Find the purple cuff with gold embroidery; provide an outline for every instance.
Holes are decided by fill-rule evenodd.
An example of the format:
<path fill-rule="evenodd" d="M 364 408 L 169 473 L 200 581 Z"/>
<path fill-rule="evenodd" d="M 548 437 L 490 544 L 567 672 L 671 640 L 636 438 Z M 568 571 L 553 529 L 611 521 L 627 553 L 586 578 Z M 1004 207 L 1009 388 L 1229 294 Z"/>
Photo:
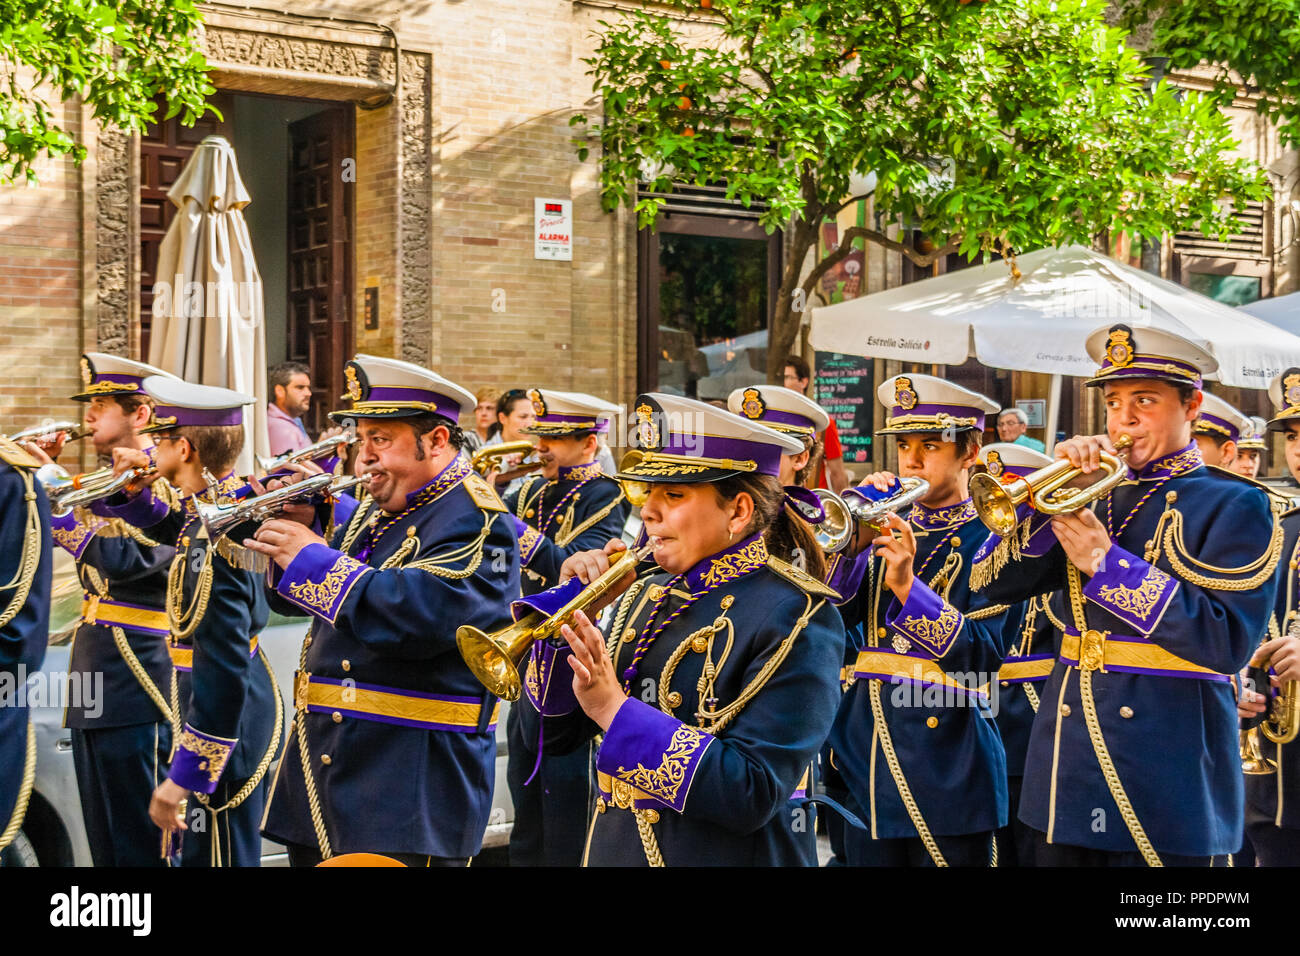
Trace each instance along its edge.
<path fill-rule="evenodd" d="M 568 662 L 573 653 L 569 645 L 557 646 L 547 639 L 534 643 L 524 676 L 524 692 L 537 711 L 544 717 L 560 716 L 571 713 L 579 707 L 573 688 L 573 671 Z"/>
<path fill-rule="evenodd" d="M 512 516 L 514 523 L 519 544 L 520 560 L 521 566 L 527 566 L 536 553 L 544 536 L 538 530 L 528 525 L 521 519 L 516 516 Z"/>
<path fill-rule="evenodd" d="M 838 605 L 844 604 L 856 594 L 860 586 L 871 559 L 872 549 L 868 548 L 855 556 L 849 557 L 841 553 L 827 556 L 828 562 L 828 572 L 824 582 L 842 597 L 832 602 Z"/>
<path fill-rule="evenodd" d="M 186 790 L 198 793 L 210 794 L 214 792 L 227 762 L 238 738 L 231 739 L 205 734 L 186 724 L 179 736 L 168 778 Z"/>
<path fill-rule="evenodd" d="M 118 500 L 119 495 L 111 499 L 101 499 L 106 501 L 104 508 L 105 517 L 116 517 L 137 528 L 146 529 L 156 525 L 169 515 L 170 509 L 166 502 L 155 496 L 150 488 L 146 487 L 135 496 L 117 504 L 108 503 Z"/>
<path fill-rule="evenodd" d="M 322 544 L 312 543 L 303 548 L 294 558 L 276 585 L 277 593 L 305 610 L 333 624 L 353 586 L 364 575 L 373 569 L 348 555 Z"/>
<path fill-rule="evenodd" d="M 51 516 L 50 522 L 52 535 L 54 542 L 64 548 L 75 560 L 79 560 L 93 537 L 96 529 L 82 524 L 77 520 L 73 511 L 60 516 Z"/>
<path fill-rule="evenodd" d="M 704 754 L 716 738 L 686 724 L 652 706 L 630 697 L 619 709 L 604 738 L 597 756 L 597 769 L 630 785 L 679 813 L 684 811 L 693 777 Z"/>
<path fill-rule="evenodd" d="M 1143 636 L 1149 635 L 1158 624 L 1179 586 L 1179 582 L 1164 572 L 1113 543 L 1100 563 L 1098 571 L 1084 587 L 1083 593 L 1086 598 L 1133 627 Z"/>
<path fill-rule="evenodd" d="M 895 597 L 891 602 L 885 616 L 885 623 L 898 634 L 918 645 L 937 659 L 942 657 L 949 649 L 964 625 L 964 616 L 954 607 L 942 599 L 927 585 L 919 579 L 914 579 L 906 602 L 900 607 Z"/>

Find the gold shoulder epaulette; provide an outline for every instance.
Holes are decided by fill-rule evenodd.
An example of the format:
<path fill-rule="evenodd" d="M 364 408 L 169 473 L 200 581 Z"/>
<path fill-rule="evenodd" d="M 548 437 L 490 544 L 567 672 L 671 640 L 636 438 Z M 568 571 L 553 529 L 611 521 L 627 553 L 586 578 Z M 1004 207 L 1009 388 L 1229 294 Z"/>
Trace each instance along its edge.
<path fill-rule="evenodd" d="M 0 437 L 0 460 L 13 467 L 36 469 L 40 467 L 40 463 L 16 443 L 6 438 Z"/>
<path fill-rule="evenodd" d="M 482 476 L 474 473 L 466 477 L 462 483 L 476 505 L 483 510 L 501 512 L 506 512 L 507 508 L 497 493 Z"/>
<path fill-rule="evenodd" d="M 806 572 L 776 557 L 769 555 L 767 565 L 772 571 L 806 592 L 838 600 L 841 596 L 835 590 Z"/>

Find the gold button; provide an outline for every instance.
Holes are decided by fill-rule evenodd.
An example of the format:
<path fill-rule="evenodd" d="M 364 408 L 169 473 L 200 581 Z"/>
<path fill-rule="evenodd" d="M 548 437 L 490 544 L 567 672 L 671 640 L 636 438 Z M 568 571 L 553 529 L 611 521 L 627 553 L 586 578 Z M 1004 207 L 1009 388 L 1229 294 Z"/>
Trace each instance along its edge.
<path fill-rule="evenodd" d="M 931 716 L 927 718 L 926 723 L 927 727 L 932 729 L 937 727 L 939 722 L 938 718 L 935 716 Z"/>
<path fill-rule="evenodd" d="M 342 713 L 336 711 L 331 714 L 333 722 L 337 723 L 341 723 L 343 718 Z"/>
<path fill-rule="evenodd" d="M 877 630 L 877 637 L 882 639 L 887 636 L 887 630 L 883 627 L 879 627 Z"/>
<path fill-rule="evenodd" d="M 1119 713 L 1124 719 L 1133 718 L 1134 712 L 1129 706 L 1121 706 Z"/>
<path fill-rule="evenodd" d="M 1060 707 L 1060 712 L 1061 716 L 1069 717 L 1072 708 L 1067 704 L 1062 704 Z"/>
<path fill-rule="evenodd" d="M 525 518 L 531 518 L 535 517 L 535 509 L 527 509 L 524 514 Z"/>
<path fill-rule="evenodd" d="M 693 638 L 691 645 L 691 650 L 697 653 L 702 653 L 706 651 L 708 646 L 708 638 L 701 636 Z"/>
<path fill-rule="evenodd" d="M 413 525 L 407 527 L 406 534 L 406 538 L 413 538 L 416 534 L 416 527 Z"/>
<path fill-rule="evenodd" d="M 329 754 L 323 754 L 319 757 L 322 764 L 327 766 L 332 763 L 332 759 Z"/>
<path fill-rule="evenodd" d="M 346 672 L 351 670 L 351 664 L 349 660 L 343 659 L 341 662 L 342 669 Z"/>
<path fill-rule="evenodd" d="M 183 547 L 188 547 L 190 543 L 190 539 L 188 535 L 183 535 L 181 538 L 181 543 Z"/>
<path fill-rule="evenodd" d="M 304 647 L 310 647 L 314 639 L 309 635 L 304 640 Z"/>
<path fill-rule="evenodd" d="M 734 602 L 734 595 L 727 595 L 722 598 L 720 606 L 724 610 L 730 608 Z"/>
<path fill-rule="evenodd" d="M 622 639 L 623 643 L 631 643 L 636 637 L 636 632 L 634 628 L 630 627 L 623 632 Z"/>
<path fill-rule="evenodd" d="M 954 547 L 958 547 L 961 543 L 961 539 L 957 536 L 953 536 L 951 539 L 951 545 Z"/>
<path fill-rule="evenodd" d="M 1009 682 L 1007 681 L 1000 681 L 1000 686 L 1005 687 L 1009 686 Z"/>
<path fill-rule="evenodd" d="M 659 585 L 654 585 L 650 587 L 648 594 L 650 601 L 657 602 L 663 598 L 665 591 L 664 587 Z"/>
<path fill-rule="evenodd" d="M 606 812 L 607 806 L 603 797 L 598 797 L 596 805 L 596 813 L 602 813 Z"/>
<path fill-rule="evenodd" d="M 652 809 L 648 810 L 642 811 L 644 818 L 648 824 L 655 824 L 659 822 L 660 817 L 658 811 Z"/>

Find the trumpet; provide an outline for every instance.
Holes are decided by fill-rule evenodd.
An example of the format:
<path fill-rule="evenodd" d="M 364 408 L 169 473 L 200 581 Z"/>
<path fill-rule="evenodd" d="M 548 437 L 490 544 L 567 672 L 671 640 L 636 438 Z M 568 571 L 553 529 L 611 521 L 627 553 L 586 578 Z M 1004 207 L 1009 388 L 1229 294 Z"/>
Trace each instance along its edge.
<path fill-rule="evenodd" d="M 273 458 L 256 457 L 257 465 L 265 475 L 290 465 L 315 460 L 334 454 L 339 445 L 351 445 L 359 439 L 354 430 L 348 430 L 338 435 L 320 440 L 300 450 L 285 453 Z"/>
<path fill-rule="evenodd" d="M 491 470 L 500 470 L 506 457 L 517 454 L 527 454 L 534 451 L 534 447 L 529 441 L 515 441 L 485 446 L 472 454 L 470 464 L 480 475 L 485 477 Z M 533 467 L 542 467 L 539 462 Z"/>
<path fill-rule="evenodd" d="M 653 541 L 640 549 L 624 551 L 612 560 L 609 569 L 592 582 L 559 610 L 549 617 L 538 611 L 533 611 L 514 624 L 490 634 L 470 625 L 459 626 L 456 637 L 458 650 L 472 673 L 493 695 L 508 701 L 517 701 L 522 689 L 518 668 L 537 641 L 558 637 L 562 624 L 572 624 L 573 615 L 595 603 L 655 549 Z"/>
<path fill-rule="evenodd" d="M 814 536 L 824 551 L 829 554 L 837 553 L 847 548 L 861 526 L 865 526 L 879 533 L 883 528 L 886 515 L 898 512 L 924 498 L 930 488 L 929 483 L 918 477 L 899 478 L 901 489 L 889 497 L 876 501 L 847 500 L 829 489 L 812 489 L 822 502 L 825 518 L 820 524 L 813 526 Z"/>
<path fill-rule="evenodd" d="M 198 503 L 195 510 L 213 542 L 243 523 L 260 523 L 275 516 L 289 503 L 320 494 L 333 497 L 359 484 L 367 484 L 371 478 L 369 473 L 358 476 L 336 476 L 323 472 L 259 495 L 232 502 Z"/>
<path fill-rule="evenodd" d="M 55 435 L 65 432 L 69 435 L 67 441 L 76 441 L 91 435 L 91 429 L 76 422 L 66 421 L 56 421 L 30 427 L 5 437 L 14 442 L 31 441 L 42 437 Z"/>
<path fill-rule="evenodd" d="M 1300 682 L 1288 680 L 1281 694 L 1271 699 L 1269 710 L 1258 718 L 1258 722 L 1240 732 L 1240 752 L 1244 773 L 1248 775 L 1272 774 L 1277 768 L 1277 761 L 1265 754 L 1261 737 L 1279 746 L 1292 742 L 1300 731 L 1300 711 L 1298 707 Z M 1249 667 L 1248 674 L 1267 697 L 1271 684 L 1268 672 L 1270 661 L 1266 661 L 1259 667 Z M 1293 621 L 1288 633 L 1292 637 L 1300 637 L 1300 621 Z"/>
<path fill-rule="evenodd" d="M 1083 473 L 1064 458 L 1022 477 L 1013 478 L 1005 483 L 987 473 L 974 475 L 970 481 L 970 491 L 974 506 L 982 522 L 993 532 L 1003 537 L 1009 536 L 1018 525 L 1017 508 L 1023 503 L 1044 514 L 1055 516 L 1074 512 L 1108 494 L 1124 480 L 1126 455 L 1133 442 L 1129 436 L 1123 434 L 1115 442 L 1116 454 L 1100 453 L 1101 468 L 1107 474 L 1101 479 L 1083 488 L 1065 488 Z"/>
<path fill-rule="evenodd" d="M 111 496 L 125 489 L 134 482 L 156 472 L 154 466 L 128 469 L 120 475 L 114 475 L 112 468 L 105 468 L 92 472 L 71 476 L 58 465 L 46 465 L 37 471 L 37 477 L 45 488 L 53 516 L 61 517 L 74 509 Z"/>

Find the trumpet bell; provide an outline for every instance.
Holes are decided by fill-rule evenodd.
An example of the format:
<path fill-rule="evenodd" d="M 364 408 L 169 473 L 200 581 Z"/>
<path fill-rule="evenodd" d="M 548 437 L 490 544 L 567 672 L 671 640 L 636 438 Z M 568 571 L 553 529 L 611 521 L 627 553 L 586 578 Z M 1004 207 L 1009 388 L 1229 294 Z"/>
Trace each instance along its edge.
<path fill-rule="evenodd" d="M 989 530 L 1003 537 L 1008 537 L 1017 525 L 1017 508 L 1028 496 L 1028 486 L 1022 479 L 1005 486 L 997 478 L 982 472 L 971 477 L 969 487 L 973 505 L 981 520 Z"/>
<path fill-rule="evenodd" d="M 495 696 L 511 702 L 518 700 L 522 689 L 518 668 L 536 640 L 533 635 L 539 615 L 532 614 L 502 630 L 490 634 L 470 625 L 459 626 L 456 636 L 457 646 L 464 661 L 476 678 Z"/>
<path fill-rule="evenodd" d="M 856 522 L 845 501 L 837 494 L 827 489 L 813 489 L 813 493 L 820 499 L 823 507 L 824 517 L 821 523 L 813 526 L 814 537 L 826 554 L 839 553 L 847 547 L 854 536 L 856 529 Z"/>

